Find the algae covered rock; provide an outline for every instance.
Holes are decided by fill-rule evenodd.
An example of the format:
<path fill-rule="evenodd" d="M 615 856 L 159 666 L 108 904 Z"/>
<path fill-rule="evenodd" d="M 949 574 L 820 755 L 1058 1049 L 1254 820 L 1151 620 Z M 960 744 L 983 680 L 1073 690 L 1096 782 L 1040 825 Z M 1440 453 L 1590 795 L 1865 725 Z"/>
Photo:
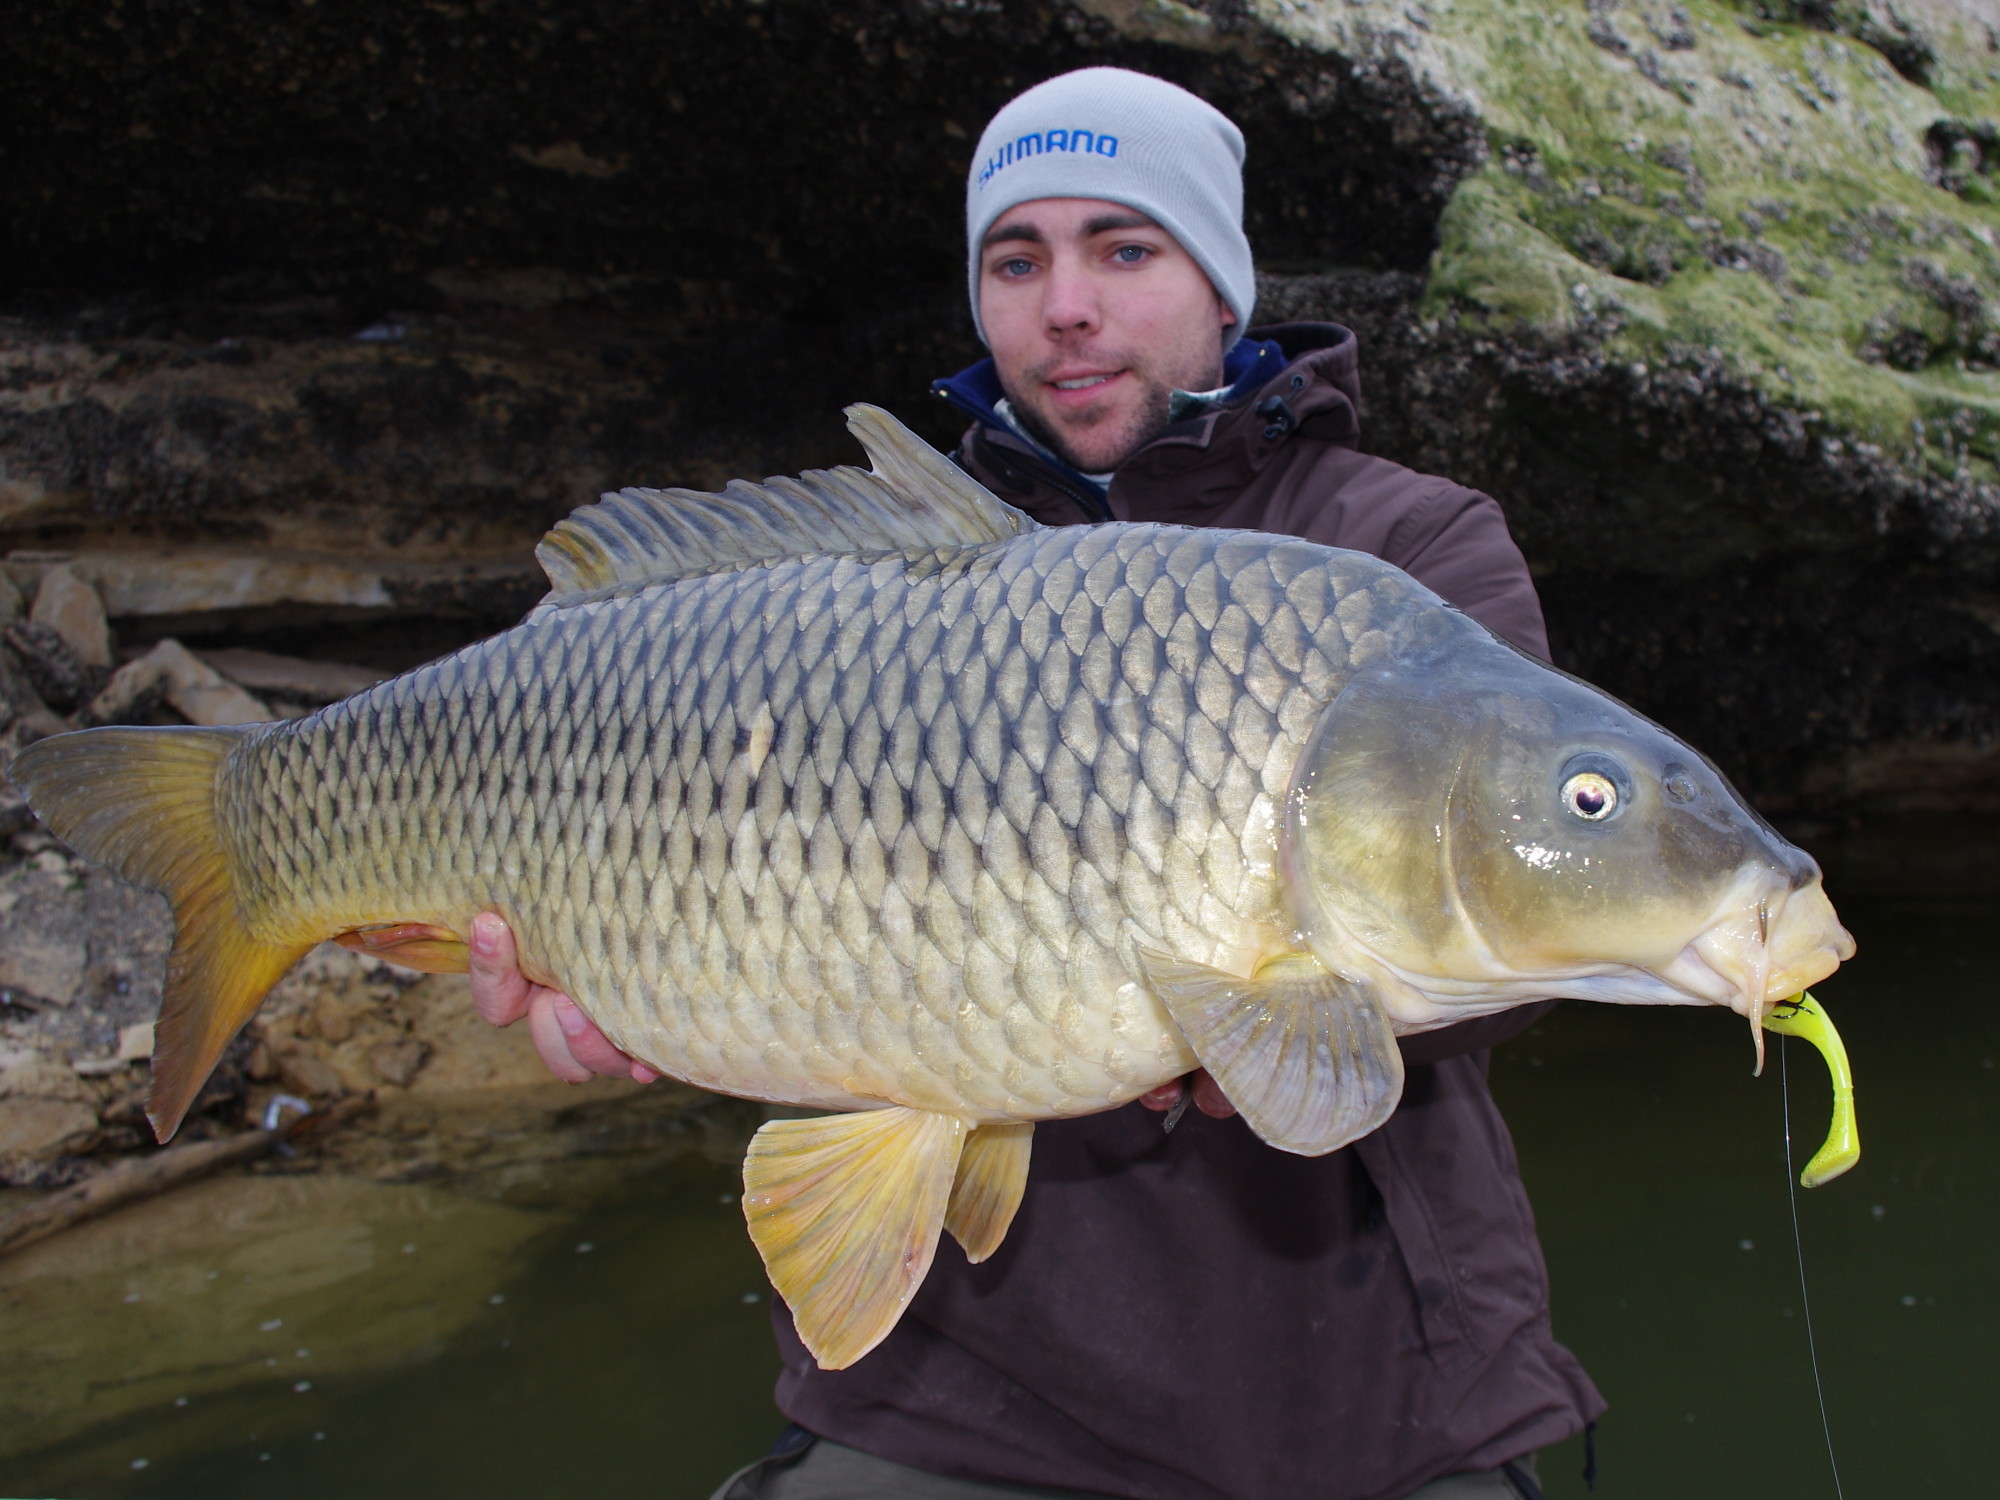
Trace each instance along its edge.
<path fill-rule="evenodd" d="M 1953 0 L 1917 5 L 1454 4 L 1412 9 L 1343 4 L 1272 10 L 1273 23 L 1311 47 L 1387 56 L 1479 121 L 1490 153 L 1454 187 L 1422 287 L 1380 333 L 1397 350 L 1369 417 L 1395 455 L 1488 487 L 1501 497 L 1538 575 L 1564 661 L 1691 734 L 1773 807 L 1958 805 L 1995 796 L 1996 562 L 2000 562 L 2000 225 L 1991 142 L 2000 104 L 2000 19 Z"/>
<path fill-rule="evenodd" d="M 1093 62 L 1146 68 L 1210 98 L 1245 128 L 1249 230 L 1265 274 L 1262 317 L 1334 317 L 1363 335 L 1366 445 L 1495 493 L 1534 565 L 1562 659 L 1702 743 L 1767 806 L 1803 810 L 2000 800 L 2000 548 L 1992 522 L 2000 451 L 2000 23 L 1973 0 L 1203 0 L 687 0 L 540 5 L 169 8 L 119 3 L 25 15 L 12 40 L 19 76 L 0 106 L 11 210 L 0 239 L 0 539 L 19 589 L 63 557 L 105 594 L 120 641 L 263 646 L 309 657 L 338 632 L 341 659 L 392 669 L 505 622 L 535 595 L 527 555 L 540 528 L 608 485 L 698 485 L 847 459 L 837 408 L 877 399 L 947 443 L 956 423 L 921 397 L 927 380 L 978 353 L 961 302 L 960 191 L 968 154 L 988 113 L 1033 81 Z"/>

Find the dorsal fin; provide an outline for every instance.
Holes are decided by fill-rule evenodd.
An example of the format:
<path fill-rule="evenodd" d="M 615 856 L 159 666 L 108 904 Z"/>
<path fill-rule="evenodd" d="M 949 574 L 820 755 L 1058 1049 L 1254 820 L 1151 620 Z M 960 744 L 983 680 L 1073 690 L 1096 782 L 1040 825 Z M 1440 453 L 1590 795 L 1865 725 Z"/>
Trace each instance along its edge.
<path fill-rule="evenodd" d="M 998 540 L 1019 534 L 1037 524 L 981 486 L 883 409 L 858 403 L 846 409 L 849 429 L 867 450 L 873 470 L 845 466 L 756 483 L 735 480 L 717 494 L 681 489 L 625 489 L 577 510 L 547 534 L 535 552 L 556 596 L 681 575 L 720 566 L 814 553 L 917 550 Z"/>

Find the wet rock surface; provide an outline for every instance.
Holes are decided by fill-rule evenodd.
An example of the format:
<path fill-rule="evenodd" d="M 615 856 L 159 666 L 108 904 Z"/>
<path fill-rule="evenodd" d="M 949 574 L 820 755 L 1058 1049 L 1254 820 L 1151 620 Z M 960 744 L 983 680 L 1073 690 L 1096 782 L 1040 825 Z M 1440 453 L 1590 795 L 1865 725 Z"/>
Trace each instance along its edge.
<path fill-rule="evenodd" d="M 301 712 L 514 621 L 543 591 L 531 550 L 542 528 L 607 487 L 696 485 L 852 460 L 840 406 L 873 399 L 946 445 L 959 426 L 924 387 L 978 353 L 961 300 L 961 176 L 986 114 L 1031 81 L 1090 62 L 1146 67 L 1209 97 L 1244 124 L 1263 321 L 1330 317 L 1361 333 L 1367 446 L 1498 495 L 1538 577 L 1560 661 L 1694 739 L 1767 808 L 1831 828 L 1858 811 L 2000 807 L 2000 197 L 2000 33 L 1972 0 L 1745 5 L 1598 0 L 1526 11 L 1497 1 L 1154 5 L 1114 0 L 707 3 L 312 8 L 280 17 L 236 3 L 177 10 L 120 1 L 93 13 L 38 12 L 8 36 L 19 82 L 0 103 L 12 208 L 0 244 L 0 752 L 78 723 L 224 722 Z M 355 1170 L 396 1174 L 644 1138 L 701 1101 L 667 1090 L 600 1090 L 589 1109 L 539 1074 L 522 1039 L 481 1028 L 447 980 L 417 981 L 323 952 L 282 989 L 230 1055 L 189 1130 L 236 1130 L 273 1096 L 379 1095 L 376 1122 L 349 1135 Z M 120 1037 L 152 1016 L 167 931 L 163 909 L 66 860 L 16 804 L 0 804 L 0 904 L 0 1172 L 52 1186 L 141 1141 L 144 1068 Z M 519 1104 L 512 1128 L 445 1099 Z"/>
<path fill-rule="evenodd" d="M 701 485 L 849 459 L 838 408 L 880 400 L 944 443 L 957 424 L 920 393 L 977 350 L 960 302 L 960 176 L 986 113 L 1033 79 L 1093 61 L 1146 67 L 1198 90 L 1242 121 L 1249 143 L 1250 231 L 1268 276 L 1262 316 L 1344 316 L 1364 333 L 1368 445 L 1499 495 L 1537 572 L 1565 661 L 1693 737 L 1773 808 L 2000 798 L 1994 682 L 2000 270 L 1990 139 L 2000 108 L 2000 40 L 1976 4 L 1573 4 L 1524 15 L 1499 4 L 951 3 L 641 7 L 609 0 L 580 8 L 355 6 L 273 20 L 244 6 L 40 14 L 9 43 L 24 64 L 5 138 L 17 202 L 0 253 L 15 292 L 0 321 L 0 547 L 23 600 L 59 567 L 99 592 L 128 655 L 167 635 L 195 647 L 250 647 L 398 670 L 513 620 L 542 590 L 529 553 L 544 526 L 601 490 L 632 483 Z M 17 627 L 19 666 L 52 706 L 95 689 Z"/>

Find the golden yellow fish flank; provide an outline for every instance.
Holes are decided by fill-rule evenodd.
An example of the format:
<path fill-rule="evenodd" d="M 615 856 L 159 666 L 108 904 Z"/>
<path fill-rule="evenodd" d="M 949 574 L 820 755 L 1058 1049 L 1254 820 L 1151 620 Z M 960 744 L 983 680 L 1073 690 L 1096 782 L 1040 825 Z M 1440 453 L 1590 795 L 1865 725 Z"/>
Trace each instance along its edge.
<path fill-rule="evenodd" d="M 699 494 L 629 490 L 576 513 L 542 545 L 554 592 L 521 626 L 301 720 L 226 729 L 105 728 L 44 740 L 21 753 L 12 772 L 48 825 L 81 852 L 172 900 L 178 928 L 156 1040 L 151 1118 L 166 1139 L 226 1044 L 284 971 L 332 936 L 425 968 L 464 967 L 463 933 L 480 910 L 506 917 L 531 971 L 568 991 L 615 1043 L 657 1070 L 718 1091 L 830 1112 L 766 1125 L 746 1160 L 745 1218 L 809 1348 L 829 1368 L 857 1360 L 895 1325 L 947 1228 L 976 1260 L 1001 1244 L 1027 1178 L 1032 1122 L 1111 1108 L 1201 1065 L 1271 1144 L 1310 1155 L 1337 1149 L 1386 1120 L 1402 1091 L 1397 1036 L 1546 996 L 1733 1006 L 1753 1021 L 1852 953 L 1807 859 L 1760 822 L 1701 757 L 1604 695 L 1512 650 L 1386 563 L 1286 537 L 1145 525 L 1042 529 L 982 490 L 879 410 L 849 412 L 873 464 Z"/>

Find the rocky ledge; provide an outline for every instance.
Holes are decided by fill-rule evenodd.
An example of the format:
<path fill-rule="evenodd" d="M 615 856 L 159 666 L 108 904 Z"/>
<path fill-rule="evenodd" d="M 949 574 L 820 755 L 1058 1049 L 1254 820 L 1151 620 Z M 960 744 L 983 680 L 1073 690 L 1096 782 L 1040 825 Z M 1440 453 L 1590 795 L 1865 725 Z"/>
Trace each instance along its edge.
<path fill-rule="evenodd" d="M 959 304 L 958 182 L 985 113 L 1034 78 L 1091 61 L 1142 66 L 1188 84 L 1242 120 L 1250 143 L 1251 233 L 1267 272 L 1264 314 L 1345 318 L 1363 333 L 1370 447 L 1491 489 L 1505 504 L 1543 587 L 1562 660 L 1701 742 L 1768 807 L 1822 811 L 1999 802 L 1995 484 L 2000 446 L 2000 34 L 1974 0 L 1578 0 L 1528 9 L 1494 0 L 1130 0 L 595 3 L 552 13 L 510 0 L 467 6 L 169 10 L 118 0 L 95 13 L 41 12 L 9 38 L 23 83 L 0 106 L 14 206 L 0 251 L 11 293 L 0 328 L 0 544 L 18 589 L 58 563 L 103 592 L 123 645 L 245 646 L 399 668 L 513 619 L 539 591 L 531 543 L 562 512 L 614 484 L 715 482 L 848 458 L 839 406 L 878 399 L 945 442 L 954 424 L 919 396 L 928 378 L 977 353 Z"/>
<path fill-rule="evenodd" d="M 977 352 L 960 300 L 959 183 L 982 120 L 1027 83 L 1088 62 L 1145 67 L 1209 97 L 1244 124 L 1264 317 L 1345 320 L 1363 337 L 1367 446 L 1498 495 L 1537 574 L 1561 661 L 1692 738 L 1773 813 L 1814 818 L 2000 807 L 2000 31 L 1978 0 L 1566 0 L 1533 8 L 1492 0 L 707 0 L 269 7 L 110 2 L 89 12 L 44 7 L 8 32 L 16 82 L 0 104 L 10 208 L 0 251 L 0 692 L 10 745 L 82 722 L 238 719 L 302 710 L 510 622 L 540 593 L 532 544 L 568 508 L 624 483 L 701 485 L 851 459 L 839 407 L 878 400 L 944 444 L 956 425 L 921 392 Z M 3 876 L 2 1156 L 17 1180 L 50 1181 L 137 1133 L 133 1094 L 163 928 L 25 824 Z M 419 1020 L 414 985 L 337 959 L 315 966 L 235 1052 L 212 1119 L 232 1123 L 270 1091 L 407 1093 L 491 1039 Z"/>

